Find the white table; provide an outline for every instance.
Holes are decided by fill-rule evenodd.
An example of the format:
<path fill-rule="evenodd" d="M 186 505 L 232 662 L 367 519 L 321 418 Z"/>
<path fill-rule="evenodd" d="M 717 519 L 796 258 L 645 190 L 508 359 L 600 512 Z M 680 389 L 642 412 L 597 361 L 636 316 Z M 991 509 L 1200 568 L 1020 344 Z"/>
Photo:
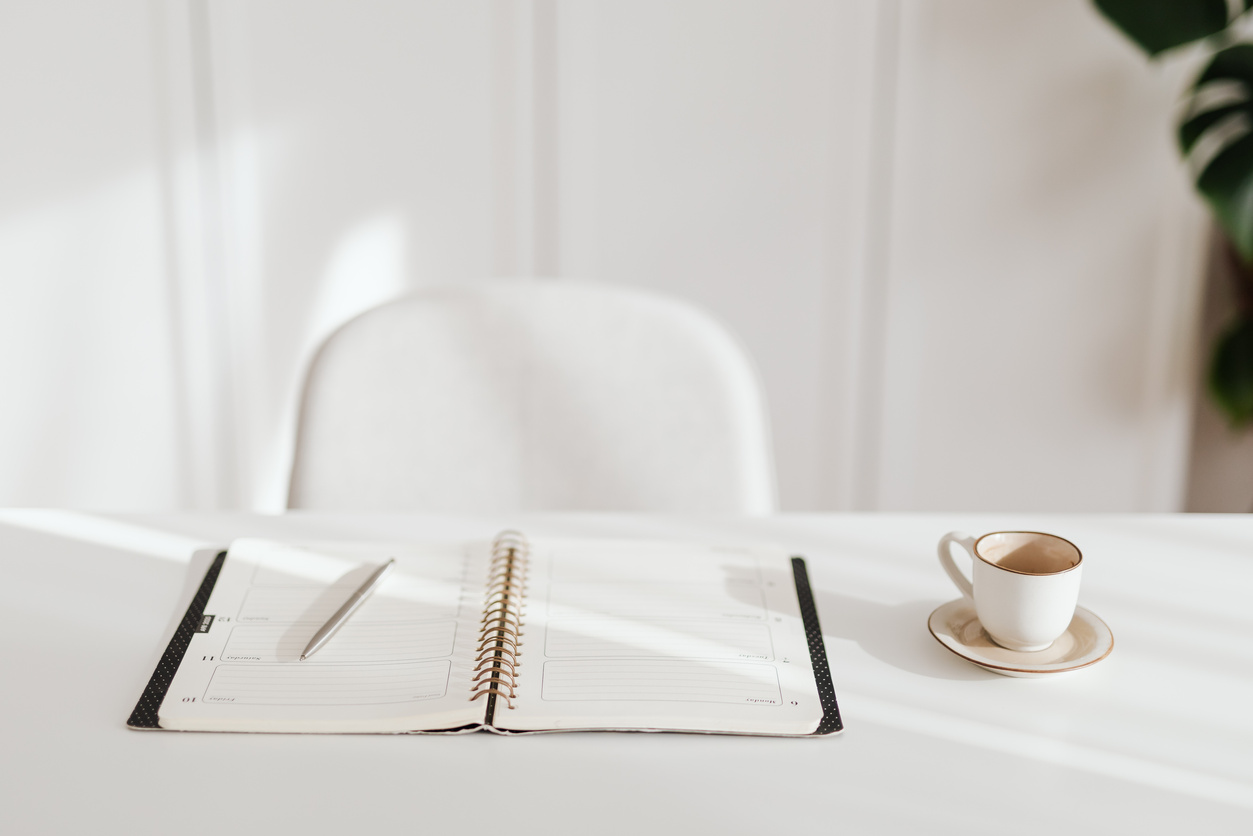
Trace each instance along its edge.
<path fill-rule="evenodd" d="M 94 515 L 59 511 L 0 510 L 0 724 L 0 829 L 7 833 L 337 834 L 395 832 L 445 834 L 487 833 L 496 808 L 507 833 L 858 833 L 1253 832 L 1253 517 L 1157 516 L 786 515 L 756 521 L 599 515 L 526 515 L 507 519 L 298 514 L 276 517 L 235 514 Z M 650 537 L 777 542 L 807 556 L 846 732 L 834 738 L 800 740 L 696 735 L 570 734 L 507 739 L 487 734 L 447 737 L 139 733 L 124 728 L 187 591 L 186 563 L 194 548 L 239 536 L 446 539 L 488 536 L 507 524 L 537 535 Z M 935 560 L 934 542 L 951 527 L 976 532 L 1018 527 L 1056 532 L 1077 542 L 1086 554 L 1082 603 L 1108 621 L 1117 641 L 1113 655 L 1089 670 L 1050 679 L 1015 680 L 980 671 L 939 646 L 925 628 L 930 611 L 956 594 Z"/>

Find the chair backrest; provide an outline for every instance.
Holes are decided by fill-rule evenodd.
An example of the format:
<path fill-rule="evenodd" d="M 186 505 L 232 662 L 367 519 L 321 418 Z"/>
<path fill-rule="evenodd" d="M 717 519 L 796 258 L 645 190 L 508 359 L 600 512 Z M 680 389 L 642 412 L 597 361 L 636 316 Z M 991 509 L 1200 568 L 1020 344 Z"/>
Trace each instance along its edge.
<path fill-rule="evenodd" d="M 775 484 L 764 400 L 748 357 L 724 328 L 697 308 L 653 293 L 575 280 L 515 280 L 422 291 L 366 312 L 330 335 L 314 358 L 303 392 L 288 507 L 329 510 L 394 510 L 483 513 L 540 510 L 767 513 L 775 509 Z"/>

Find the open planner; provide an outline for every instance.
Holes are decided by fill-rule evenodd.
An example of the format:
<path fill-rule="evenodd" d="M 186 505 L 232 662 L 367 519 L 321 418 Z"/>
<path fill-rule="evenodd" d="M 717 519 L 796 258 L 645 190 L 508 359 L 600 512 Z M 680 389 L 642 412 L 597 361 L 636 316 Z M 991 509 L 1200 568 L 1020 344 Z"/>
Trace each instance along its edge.
<path fill-rule="evenodd" d="M 770 548 L 601 540 L 528 540 L 518 532 L 504 532 L 491 542 L 438 545 L 237 540 L 214 560 L 128 723 L 132 728 L 198 731 L 342 733 L 447 733 L 485 730 L 502 733 L 590 730 L 670 731 L 794 736 L 831 734 L 842 729 L 804 560 Z M 300 662 L 300 654 L 319 627 L 388 557 L 396 557 L 396 569 L 317 653 Z"/>

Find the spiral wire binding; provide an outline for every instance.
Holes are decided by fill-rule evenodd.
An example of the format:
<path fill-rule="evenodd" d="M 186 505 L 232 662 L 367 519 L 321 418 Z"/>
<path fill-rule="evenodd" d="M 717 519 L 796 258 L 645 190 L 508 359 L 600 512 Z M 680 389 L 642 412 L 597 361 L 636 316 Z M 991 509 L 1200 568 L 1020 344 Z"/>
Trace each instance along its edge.
<path fill-rule="evenodd" d="M 523 622 L 523 609 L 529 553 L 529 546 L 524 536 L 516 531 L 504 531 L 497 536 L 492 545 L 477 654 L 470 701 L 488 694 L 488 714 L 492 715 L 497 699 L 503 700 L 509 709 L 513 709 L 516 693 Z"/>

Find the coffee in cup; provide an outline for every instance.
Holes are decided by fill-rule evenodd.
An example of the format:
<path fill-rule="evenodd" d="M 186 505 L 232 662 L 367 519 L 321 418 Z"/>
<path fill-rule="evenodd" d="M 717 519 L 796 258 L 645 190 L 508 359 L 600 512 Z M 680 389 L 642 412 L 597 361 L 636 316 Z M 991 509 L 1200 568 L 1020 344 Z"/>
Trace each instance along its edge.
<path fill-rule="evenodd" d="M 1040 532 L 1005 531 L 991 533 L 975 538 L 961 532 L 950 532 L 941 538 L 938 548 L 941 565 L 962 594 L 972 602 L 980 622 L 993 641 L 1006 648 L 1021 651 L 1037 651 L 1047 649 L 1069 626 L 1076 608 L 1082 568 L 1082 554 L 1074 544 L 1063 538 Z M 972 563 L 971 577 L 967 578 L 956 565 L 950 548 L 954 542 L 969 552 Z"/>

